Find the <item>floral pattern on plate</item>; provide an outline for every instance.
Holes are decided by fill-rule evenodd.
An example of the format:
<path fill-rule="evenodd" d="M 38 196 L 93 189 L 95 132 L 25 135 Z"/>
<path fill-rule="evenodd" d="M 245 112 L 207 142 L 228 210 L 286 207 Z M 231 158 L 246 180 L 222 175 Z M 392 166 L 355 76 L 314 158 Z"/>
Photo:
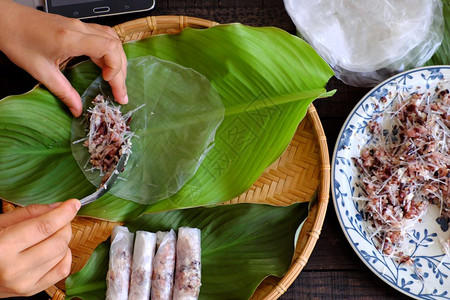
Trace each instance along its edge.
<path fill-rule="evenodd" d="M 422 223 L 417 224 L 406 241 L 412 248 L 414 262 L 411 266 L 403 263 L 397 263 L 390 258 L 382 255 L 376 248 L 366 229 L 367 223 L 363 218 L 358 202 L 353 199 L 361 196 L 361 189 L 355 184 L 355 179 L 358 175 L 358 171 L 351 158 L 359 156 L 362 146 L 366 145 L 372 138 L 371 134 L 367 129 L 367 125 L 374 115 L 378 115 L 391 105 L 398 93 L 412 93 L 416 91 L 433 91 L 437 84 L 443 80 L 448 80 L 450 85 L 450 67 L 440 66 L 421 68 L 405 72 L 395 76 L 380 84 L 369 92 L 356 106 L 350 114 L 345 123 L 338 138 L 333 156 L 332 169 L 332 196 L 339 221 L 347 238 L 355 251 L 365 264 L 384 281 L 405 294 L 416 299 L 450 299 L 450 258 L 444 255 L 440 239 L 446 240 L 450 238 L 450 231 L 444 232 L 436 221 L 439 216 L 439 206 L 431 205 Z"/>

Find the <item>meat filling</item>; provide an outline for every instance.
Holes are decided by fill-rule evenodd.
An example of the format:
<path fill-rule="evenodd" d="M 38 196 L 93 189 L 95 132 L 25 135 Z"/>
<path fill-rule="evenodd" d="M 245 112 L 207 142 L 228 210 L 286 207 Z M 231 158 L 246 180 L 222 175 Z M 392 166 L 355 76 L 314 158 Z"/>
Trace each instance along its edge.
<path fill-rule="evenodd" d="M 88 138 L 83 144 L 89 149 L 90 157 L 90 163 L 94 169 L 99 170 L 103 176 L 102 180 L 102 184 L 106 181 L 114 170 L 116 165 L 124 151 L 130 151 L 132 133 L 129 126 L 131 119 L 130 114 L 122 115 L 120 107 L 109 104 L 103 95 L 97 95 L 92 102 L 94 106 L 88 109 Z"/>
<path fill-rule="evenodd" d="M 436 204 L 440 206 L 442 228 L 448 228 L 450 213 L 449 185 L 450 181 L 450 105 L 449 90 L 442 88 L 438 88 L 432 93 L 414 93 L 405 99 L 399 94 L 392 107 L 386 110 L 383 115 L 377 115 L 373 120 L 369 122 L 367 127 L 374 137 L 371 143 L 363 148 L 359 157 L 353 159 L 360 173 L 358 185 L 364 190 L 362 211 L 366 219 L 370 221 L 370 227 L 374 241 L 382 253 L 392 257 L 400 262 L 411 262 L 411 257 L 405 253 L 404 237 L 415 223 L 420 222 L 429 204 Z"/>

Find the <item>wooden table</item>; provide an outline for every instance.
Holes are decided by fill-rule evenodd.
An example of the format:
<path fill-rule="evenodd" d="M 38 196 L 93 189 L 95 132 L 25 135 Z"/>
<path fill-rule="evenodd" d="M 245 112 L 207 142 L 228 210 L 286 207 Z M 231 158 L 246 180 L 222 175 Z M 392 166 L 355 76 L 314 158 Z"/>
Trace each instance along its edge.
<path fill-rule="evenodd" d="M 292 299 L 402 299 L 407 297 L 393 289 L 372 273 L 362 262 L 353 251 L 344 235 L 338 222 L 330 194 L 330 202 L 322 233 L 309 261 L 301 274 L 281 298 L 285 300 Z M 208 19 L 222 23 L 239 22 L 247 25 L 258 26 L 275 26 L 295 34 L 295 28 L 284 8 L 283 1 L 277 0 L 171 0 L 156 0 L 156 6 L 154 11 L 95 19 L 90 21 L 112 26 L 119 23 L 150 15 L 184 15 Z M 349 87 L 333 77 L 328 85 L 328 89 L 337 89 L 337 93 L 332 98 L 318 100 L 314 103 L 322 122 L 328 141 L 330 155 L 332 155 L 337 137 L 345 119 L 354 106 L 369 89 Z M 34 80 L 24 72 L 11 64 L 6 58 L 2 57 L 0 61 L 0 97 L 12 94 L 25 92 L 35 84 Z M 41 293 L 29 299 L 49 299 L 45 293 Z"/>

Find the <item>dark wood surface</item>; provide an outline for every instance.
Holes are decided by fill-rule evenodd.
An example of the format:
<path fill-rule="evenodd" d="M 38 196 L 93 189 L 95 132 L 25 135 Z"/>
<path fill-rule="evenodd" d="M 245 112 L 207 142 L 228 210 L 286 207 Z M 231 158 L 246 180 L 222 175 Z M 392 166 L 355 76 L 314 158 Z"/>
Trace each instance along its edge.
<path fill-rule="evenodd" d="M 321 236 L 305 268 L 297 279 L 280 299 L 288 300 L 295 299 L 403 299 L 407 297 L 393 289 L 376 276 L 364 265 L 351 248 L 340 227 L 330 195 L 330 201 Z M 257 26 L 277 26 L 295 35 L 295 28 L 284 8 L 283 1 L 277 0 L 238 0 L 157 0 L 154 11 L 110 17 L 100 18 L 88 21 L 109 25 L 113 25 L 137 18 L 152 15 L 184 15 L 203 18 L 223 23 L 238 22 L 248 25 Z M 328 85 L 328 89 L 337 89 L 337 93 L 332 98 L 318 100 L 314 102 L 326 134 L 331 158 L 338 134 L 347 116 L 354 106 L 369 89 L 349 87 L 335 78 L 332 78 Z M 0 97 L 12 94 L 25 92 L 35 84 L 34 80 L 24 72 L 11 64 L 5 57 L 0 57 Z M 29 299 L 49 299 L 45 293 L 41 293 Z"/>

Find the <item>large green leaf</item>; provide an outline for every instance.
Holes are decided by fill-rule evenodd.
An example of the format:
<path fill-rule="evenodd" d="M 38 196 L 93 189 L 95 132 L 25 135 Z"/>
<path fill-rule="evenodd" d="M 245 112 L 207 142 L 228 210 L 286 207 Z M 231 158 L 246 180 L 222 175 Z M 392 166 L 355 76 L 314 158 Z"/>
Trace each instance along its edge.
<path fill-rule="evenodd" d="M 176 229 L 182 226 L 194 227 L 202 230 L 201 238 L 202 242 L 202 285 L 199 299 L 248 299 L 263 279 L 268 275 L 283 276 L 288 269 L 292 259 L 294 248 L 294 237 L 297 229 L 308 213 L 308 203 L 303 203 L 284 207 L 250 204 L 222 205 L 211 208 L 197 208 L 145 215 L 125 225 L 132 231 L 141 230 L 152 231 Z M 68 299 L 79 297 L 87 300 L 104 298 L 106 286 L 105 281 L 108 264 L 108 254 L 109 242 L 105 242 L 96 249 L 93 256 L 84 269 L 68 278 L 66 282 L 66 292 Z"/>
<path fill-rule="evenodd" d="M 132 111 L 131 130 L 137 135 L 132 138 L 132 154 L 129 158 L 125 169 L 120 175 L 120 179 L 109 192 L 113 195 L 142 204 L 150 204 L 173 195 L 192 177 L 206 154 L 213 145 L 215 132 L 223 118 L 224 108 L 219 96 L 206 78 L 193 70 L 171 62 L 161 60 L 151 56 L 128 59 L 127 85 L 130 104 L 120 108 L 123 115 Z M 92 171 L 89 163 L 90 155 L 83 143 L 76 142 L 72 144 L 72 153 L 84 174 L 95 186 L 99 186 L 102 178 L 98 170 Z M 92 100 L 99 94 L 103 94 L 110 99 L 114 99 L 109 86 L 100 76 L 90 84 L 82 97 L 84 113 L 92 104 Z M 85 116 L 72 120 L 72 142 L 86 139 L 87 120 Z"/>
<path fill-rule="evenodd" d="M 308 44 L 298 38 L 276 28 L 254 28 L 237 24 L 231 24 L 203 30 L 189 28 L 177 35 L 160 35 L 137 42 L 124 44 L 128 58 L 152 55 L 193 69 L 206 77 L 218 92 L 225 107 L 225 117 L 216 134 L 215 146 L 206 156 L 193 178 L 175 195 L 149 206 L 142 205 L 107 194 L 95 202 L 83 208 L 79 213 L 114 220 L 126 220 L 145 212 L 152 212 L 217 203 L 230 199 L 244 192 L 276 158 L 280 156 L 291 140 L 299 123 L 305 115 L 309 104 L 316 98 L 329 96 L 324 87 L 333 72 Z M 68 151 L 70 136 L 70 120 L 67 110 L 62 107 L 51 94 L 38 88 L 30 94 L 10 97 L 0 102 L 0 144 L 2 148 L 0 164 L 0 196 L 17 203 L 24 204 L 60 201 L 70 197 L 82 197 L 92 191 L 93 187 L 84 177 Z M 94 64 L 87 62 L 68 69 L 68 77 L 75 88 L 82 94 L 100 72 Z M 46 147 L 41 144 L 41 139 L 50 140 Z"/>
<path fill-rule="evenodd" d="M 109 252 L 110 242 L 104 242 L 99 244 L 89 259 L 87 263 L 81 271 L 73 274 L 65 280 L 66 288 L 66 299 L 70 299 L 77 297 L 88 300 L 101 300 L 105 299 L 107 269 L 108 271 Z"/>
<path fill-rule="evenodd" d="M 443 38 L 442 42 L 440 46 L 435 53 L 431 58 L 425 65 L 450 65 L 450 1 L 442 1 L 443 5 L 444 27 Z"/>
<path fill-rule="evenodd" d="M 48 203 L 70 197 L 81 197 L 91 192 L 93 188 L 81 172 L 73 172 L 78 167 L 72 156 L 70 146 L 70 123 L 72 118 L 63 105 L 49 92 L 40 88 L 35 88 L 30 92 L 23 95 L 7 97 L 0 102 L 0 195 L 6 199 L 14 200 L 21 204 L 42 203 Z"/>

